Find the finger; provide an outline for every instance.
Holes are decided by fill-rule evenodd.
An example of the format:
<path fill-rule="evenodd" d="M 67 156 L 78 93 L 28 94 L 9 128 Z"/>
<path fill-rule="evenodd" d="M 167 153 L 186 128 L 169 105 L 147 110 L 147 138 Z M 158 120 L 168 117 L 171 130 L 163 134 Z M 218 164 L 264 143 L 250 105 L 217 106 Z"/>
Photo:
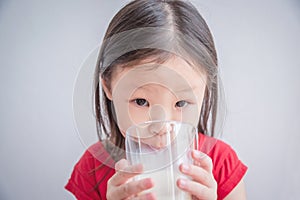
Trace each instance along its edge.
<path fill-rule="evenodd" d="M 193 165 L 181 164 L 179 167 L 180 171 L 184 174 L 191 177 L 194 181 L 198 182 L 208 187 L 213 187 L 215 183 L 215 180 L 212 174 L 212 173 L 207 172 L 206 170 L 198 166 Z"/>
<path fill-rule="evenodd" d="M 143 194 L 136 196 L 138 197 L 130 198 L 130 200 L 156 200 L 156 198 L 154 194 L 152 193 L 147 193 Z"/>
<path fill-rule="evenodd" d="M 132 181 L 122 185 L 117 188 L 116 189 L 113 193 L 111 197 L 113 199 L 125 199 L 134 195 L 138 194 L 143 191 L 151 188 L 155 185 L 154 184 L 151 178 L 148 178 L 144 179 L 136 181 Z M 142 195 L 141 198 L 144 198 L 148 196 L 149 195 Z"/>
<path fill-rule="evenodd" d="M 206 154 L 196 150 L 193 150 L 192 153 L 192 157 L 194 160 L 194 164 L 198 166 L 199 166 L 204 169 L 208 172 L 212 173 L 213 167 L 212 159 L 207 155 Z"/>
<path fill-rule="evenodd" d="M 189 180 L 185 179 L 178 179 L 177 182 L 177 186 L 181 189 L 195 196 L 199 199 L 217 199 L 217 196 L 215 188 L 209 188 L 201 184 L 194 181 Z"/>
<path fill-rule="evenodd" d="M 125 159 L 122 159 L 118 161 L 115 165 L 115 170 L 118 171 L 125 168 L 129 166 L 129 161 Z"/>
<path fill-rule="evenodd" d="M 116 165 L 116 168 L 120 171 L 118 171 L 109 179 L 109 183 L 107 184 L 117 186 L 121 185 L 125 183 L 131 178 L 138 174 L 142 173 L 143 169 L 143 165 L 141 164 L 129 166 L 127 162 L 125 161 L 120 160 Z"/>

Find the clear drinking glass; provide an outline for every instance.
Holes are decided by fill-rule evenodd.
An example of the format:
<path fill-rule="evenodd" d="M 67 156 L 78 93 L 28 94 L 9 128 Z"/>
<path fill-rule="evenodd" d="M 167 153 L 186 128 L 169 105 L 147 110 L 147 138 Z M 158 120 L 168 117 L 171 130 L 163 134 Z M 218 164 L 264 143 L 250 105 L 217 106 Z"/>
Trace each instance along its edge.
<path fill-rule="evenodd" d="M 143 173 L 135 176 L 135 180 L 142 179 L 148 177 L 152 178 L 154 182 L 154 187 L 148 191 L 153 192 L 158 199 L 183 200 L 187 200 L 192 199 L 189 194 L 179 189 L 176 184 L 176 180 L 180 177 L 189 178 L 184 176 L 179 170 L 179 165 L 182 163 L 190 164 L 193 162 L 190 153 L 192 149 L 196 149 L 198 145 L 198 137 L 197 129 L 190 124 L 174 121 L 151 121 L 130 127 L 126 132 L 126 143 L 125 141 L 126 149 L 126 156 L 131 164 L 138 164 L 142 163 L 144 167 Z"/>

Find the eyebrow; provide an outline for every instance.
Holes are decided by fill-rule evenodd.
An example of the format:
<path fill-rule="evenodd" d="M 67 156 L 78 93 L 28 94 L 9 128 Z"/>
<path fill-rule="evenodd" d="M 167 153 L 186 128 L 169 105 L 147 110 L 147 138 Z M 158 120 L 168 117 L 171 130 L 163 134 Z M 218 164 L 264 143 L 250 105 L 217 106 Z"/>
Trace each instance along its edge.
<path fill-rule="evenodd" d="M 186 87 L 178 90 L 173 90 L 172 88 L 168 87 L 169 90 L 174 93 L 184 93 L 193 92 L 195 90 L 200 89 L 200 86 L 198 85 L 194 85 L 190 87 Z M 152 89 L 146 88 L 143 86 L 139 86 L 139 87 L 137 86 L 136 88 L 145 92 L 147 92 L 151 90 Z"/>

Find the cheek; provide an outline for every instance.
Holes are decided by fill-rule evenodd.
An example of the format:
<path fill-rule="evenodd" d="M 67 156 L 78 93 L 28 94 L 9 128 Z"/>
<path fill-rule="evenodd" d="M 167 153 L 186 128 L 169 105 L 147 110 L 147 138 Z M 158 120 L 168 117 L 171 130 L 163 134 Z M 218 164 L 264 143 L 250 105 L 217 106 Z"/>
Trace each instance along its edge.
<path fill-rule="evenodd" d="M 149 120 L 149 108 L 147 107 L 138 107 L 134 105 L 130 104 L 129 103 L 128 111 L 128 115 L 130 119 L 132 125 L 140 124 L 141 123 Z"/>
<path fill-rule="evenodd" d="M 129 115 L 128 106 L 128 102 L 127 102 L 123 99 L 118 96 L 114 96 L 113 99 L 113 104 L 115 112 L 115 119 L 117 124 L 119 128 L 123 135 L 124 132 L 125 134 L 125 132 L 131 124 L 131 121 Z"/>
<path fill-rule="evenodd" d="M 191 105 L 185 108 L 182 112 L 182 121 L 188 123 L 193 124 L 191 125 L 197 126 L 199 120 L 200 114 L 200 109 L 199 109 L 197 104 L 193 104 L 195 105 Z"/>
<path fill-rule="evenodd" d="M 194 92 L 194 97 L 192 98 L 195 103 L 190 105 L 183 109 L 182 114 L 182 121 L 189 123 L 195 126 L 196 128 L 198 125 L 199 119 L 203 101 L 204 92 L 199 90 Z"/>
<path fill-rule="evenodd" d="M 130 126 L 136 125 L 149 120 L 148 108 L 147 107 L 143 108 L 139 108 L 133 105 L 127 101 L 123 100 L 124 101 L 114 101 L 114 103 L 116 118 L 118 126 L 121 131 L 123 135 Z"/>

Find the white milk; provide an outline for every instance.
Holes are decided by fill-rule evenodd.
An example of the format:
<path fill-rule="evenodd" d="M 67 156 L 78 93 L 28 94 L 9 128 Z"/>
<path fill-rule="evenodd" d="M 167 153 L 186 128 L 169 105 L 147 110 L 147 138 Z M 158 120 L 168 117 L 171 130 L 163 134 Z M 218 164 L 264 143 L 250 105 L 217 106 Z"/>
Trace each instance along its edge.
<path fill-rule="evenodd" d="M 176 162 L 174 165 L 154 172 L 151 172 L 143 174 L 136 176 L 137 180 L 151 177 L 154 182 L 154 187 L 142 193 L 149 192 L 151 192 L 155 194 L 156 198 L 159 200 L 192 200 L 191 195 L 183 191 L 177 187 L 176 182 L 180 177 L 187 178 L 182 176 L 184 175 L 179 171 L 180 170 Z"/>
<path fill-rule="evenodd" d="M 188 178 L 179 171 L 179 165 L 183 163 L 188 164 L 192 164 L 192 160 L 188 152 L 193 148 L 194 140 L 197 133 L 196 129 L 192 125 L 175 122 L 153 122 L 135 127 L 133 127 L 126 132 L 126 156 L 132 165 L 142 163 L 144 167 L 144 173 L 136 176 L 134 179 L 138 180 L 146 178 L 152 178 L 154 182 L 154 187 L 144 192 L 153 192 L 158 200 L 192 200 L 191 195 L 179 189 L 176 184 L 179 177 Z M 165 142 L 165 146 L 160 148 L 153 148 L 151 141 L 156 141 L 161 138 L 150 132 L 151 125 L 155 125 L 159 127 L 169 127 L 169 131 L 164 133 L 164 137 L 160 139 Z"/>

